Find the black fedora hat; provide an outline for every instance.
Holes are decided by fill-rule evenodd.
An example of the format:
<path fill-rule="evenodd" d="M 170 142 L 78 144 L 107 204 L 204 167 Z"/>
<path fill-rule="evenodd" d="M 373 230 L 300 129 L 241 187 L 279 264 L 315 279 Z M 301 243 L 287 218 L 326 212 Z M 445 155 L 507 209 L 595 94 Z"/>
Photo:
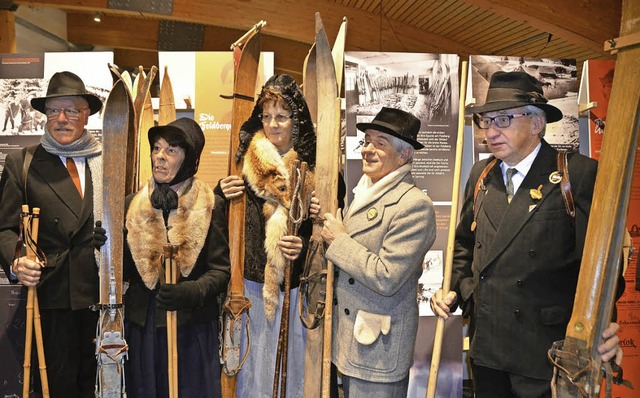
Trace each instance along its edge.
<path fill-rule="evenodd" d="M 80 77 L 73 73 L 68 71 L 55 73 L 51 78 L 48 86 L 46 96 L 42 97 L 32 98 L 30 102 L 32 107 L 42 113 L 45 113 L 46 100 L 51 98 L 73 96 L 79 96 L 84 98 L 88 103 L 91 114 L 97 113 L 102 107 L 102 103 L 99 97 L 87 91 L 83 82 Z"/>
<path fill-rule="evenodd" d="M 416 149 L 421 149 L 425 147 L 417 140 L 417 135 L 420 129 L 420 120 L 412 114 L 398 109 L 393 108 L 383 107 L 371 122 L 367 123 L 357 123 L 356 128 L 364 132 L 367 129 L 372 129 L 386 133 L 401 139 L 409 143 Z"/>
<path fill-rule="evenodd" d="M 546 113 L 547 121 L 549 123 L 561 120 L 563 116 L 561 111 L 556 107 L 547 103 L 548 101 L 544 96 L 541 83 L 534 77 L 525 72 L 518 71 L 512 72 L 497 71 L 492 75 L 484 104 L 471 104 L 466 107 L 466 111 L 470 113 L 481 113 L 501 110 L 519 107 L 527 105 L 532 105 L 541 109 Z"/>

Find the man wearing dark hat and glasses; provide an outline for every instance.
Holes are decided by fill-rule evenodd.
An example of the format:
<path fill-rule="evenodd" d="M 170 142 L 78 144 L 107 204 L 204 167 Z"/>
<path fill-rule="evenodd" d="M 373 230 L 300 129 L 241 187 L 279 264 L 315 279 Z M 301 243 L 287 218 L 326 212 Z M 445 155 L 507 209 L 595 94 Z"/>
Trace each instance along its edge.
<path fill-rule="evenodd" d="M 598 163 L 577 153 L 569 157 L 568 167 L 575 209 L 575 220 L 566 209 L 558 177 L 558 153 L 544 139 L 546 123 L 557 122 L 564 117 L 559 109 L 547 103 L 539 81 L 525 72 L 496 72 L 491 79 L 485 103 L 481 105 L 468 105 L 467 111 L 472 112 L 475 125 L 483 132 L 492 156 L 474 164 L 467 185 L 456 236 L 451 292 L 445 298 L 439 290 L 431 299 L 431 306 L 435 313 L 446 319 L 459 304 L 464 315 L 471 317 L 471 339 L 470 356 L 476 397 L 551 397 L 550 383 L 553 369 L 547 358 L 547 351 L 554 341 L 563 339 L 572 310 Z M 598 348 L 604 362 L 614 358 L 619 365 L 622 360 L 622 352 L 618 345 L 617 324 L 613 323 L 602 333 L 603 342 Z"/>
<path fill-rule="evenodd" d="M 25 286 L 37 286 L 46 364 L 51 397 L 89 397 L 94 395 L 96 364 L 94 343 L 97 314 L 88 308 L 98 300 L 98 274 L 92 239 L 94 219 L 99 221 L 100 206 L 95 206 L 94 199 L 101 198 L 102 165 L 101 146 L 85 128 L 90 115 L 100 111 L 102 104 L 100 98 L 87 91 L 82 80 L 71 72 L 54 73 L 49 83 L 46 96 L 30 100 L 32 107 L 47 116 L 45 131 L 39 145 L 13 152 L 7 156 L 0 183 L 0 261 L 5 272 L 12 282 L 20 282 Z M 19 215 L 22 204 L 41 208 L 38 243 L 46 258 L 46 265 L 27 259 L 24 252 L 14 257 L 19 231 Z M 38 372 L 32 372 L 36 380 L 35 391 L 41 391 Z"/>
<path fill-rule="evenodd" d="M 322 235 L 327 247 L 326 256 L 338 269 L 335 284 L 333 319 L 333 349 L 332 362 L 342 374 L 345 397 L 403 397 L 407 395 L 409 370 L 413 362 L 413 353 L 419 319 L 416 292 L 424 258 L 434 241 L 436 232 L 435 213 L 430 198 L 415 186 L 411 174 L 413 152 L 424 147 L 417 139 L 421 121 L 410 113 L 391 108 L 383 108 L 370 123 L 358 123 L 357 128 L 366 134 L 361 149 L 363 175 L 354 191 L 354 199 L 344 214 L 344 222 L 339 210 L 336 216 L 326 213 Z M 315 198 L 312 213 L 319 211 L 318 202 Z"/>

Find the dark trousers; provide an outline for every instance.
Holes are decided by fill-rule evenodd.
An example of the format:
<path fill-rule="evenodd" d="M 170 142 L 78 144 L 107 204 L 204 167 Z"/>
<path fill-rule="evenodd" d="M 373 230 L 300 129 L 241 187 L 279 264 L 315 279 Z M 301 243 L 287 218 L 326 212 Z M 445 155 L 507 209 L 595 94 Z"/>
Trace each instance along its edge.
<path fill-rule="evenodd" d="M 476 398 L 551 398 L 550 380 L 543 380 L 530 378 L 523 376 L 478 365 L 472 359 L 471 364 L 474 389 Z"/>
<path fill-rule="evenodd" d="M 85 398 L 94 397 L 96 371 L 95 344 L 95 337 L 98 314 L 88 309 L 75 311 L 67 309 L 40 310 L 48 384 L 51 398 Z M 31 373 L 34 378 L 33 390 L 36 397 L 41 396 L 42 389 L 41 385 L 36 352 L 36 341 L 34 335 L 32 350 L 33 355 Z"/>

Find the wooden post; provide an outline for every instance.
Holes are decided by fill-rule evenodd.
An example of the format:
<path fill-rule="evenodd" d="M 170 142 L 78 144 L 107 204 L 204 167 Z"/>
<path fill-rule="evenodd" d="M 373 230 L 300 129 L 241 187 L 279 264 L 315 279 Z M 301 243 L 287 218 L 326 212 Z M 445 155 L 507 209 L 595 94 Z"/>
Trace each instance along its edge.
<path fill-rule="evenodd" d="M 16 44 L 15 21 L 14 13 L 12 11 L 4 10 L 0 10 L 0 53 L 16 53 Z"/>

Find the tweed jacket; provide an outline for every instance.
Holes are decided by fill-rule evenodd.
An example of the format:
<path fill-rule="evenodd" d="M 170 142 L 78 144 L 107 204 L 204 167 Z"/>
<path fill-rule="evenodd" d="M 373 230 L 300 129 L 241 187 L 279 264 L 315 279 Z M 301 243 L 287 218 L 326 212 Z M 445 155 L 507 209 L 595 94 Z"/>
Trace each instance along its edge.
<path fill-rule="evenodd" d="M 85 192 L 84 199 L 78 194 L 73 182 L 59 156 L 48 153 L 39 145 L 34 153 L 27 177 L 27 199 L 23 193 L 24 186 L 22 170 L 26 149 L 10 153 L 7 157 L 0 184 L 0 260 L 5 273 L 9 275 L 19 230 L 19 213 L 23 204 L 28 204 L 31 208 L 40 207 L 40 214 L 38 244 L 45 253 L 47 260 L 47 267 L 43 269 L 38 289 L 39 304 L 41 309 L 85 309 L 97 302 L 98 296 L 98 272 L 92 244 L 93 222 L 93 189 L 90 170 L 87 162 L 85 177 Z"/>
<path fill-rule="evenodd" d="M 547 360 L 547 351 L 554 341 L 563 339 L 571 315 L 597 168 L 597 162 L 579 154 L 570 155 L 569 172 L 576 213 L 575 222 L 567 215 L 559 184 L 552 183 L 549 177 L 557 168 L 557 152 L 543 140 L 541 148 L 522 184 L 509 205 L 499 162 L 492 169 L 484 180 L 485 189 L 479 190 L 476 202 L 476 229 L 471 231 L 474 218 L 473 199 L 474 189 L 481 172 L 493 158 L 478 162 L 473 166 L 467 186 L 459 224 L 456 231 L 456 242 L 451 286 L 457 293 L 465 315 L 472 315 L 472 333 L 470 355 L 478 365 L 540 379 L 551 379 L 552 369 Z M 539 187 L 543 198 L 534 200 L 530 191 Z"/>
<path fill-rule="evenodd" d="M 418 324 L 417 282 L 422 272 L 422 265 L 425 255 L 435 240 L 435 214 L 430 198 L 414 185 L 411 174 L 407 174 L 378 199 L 344 219 L 347 233 L 338 235 L 327 249 L 326 256 L 339 269 L 334 283 L 335 289 L 333 316 L 333 345 L 332 360 L 343 374 L 369 381 L 387 383 L 399 381 L 405 377 L 413 362 L 413 353 Z"/>

